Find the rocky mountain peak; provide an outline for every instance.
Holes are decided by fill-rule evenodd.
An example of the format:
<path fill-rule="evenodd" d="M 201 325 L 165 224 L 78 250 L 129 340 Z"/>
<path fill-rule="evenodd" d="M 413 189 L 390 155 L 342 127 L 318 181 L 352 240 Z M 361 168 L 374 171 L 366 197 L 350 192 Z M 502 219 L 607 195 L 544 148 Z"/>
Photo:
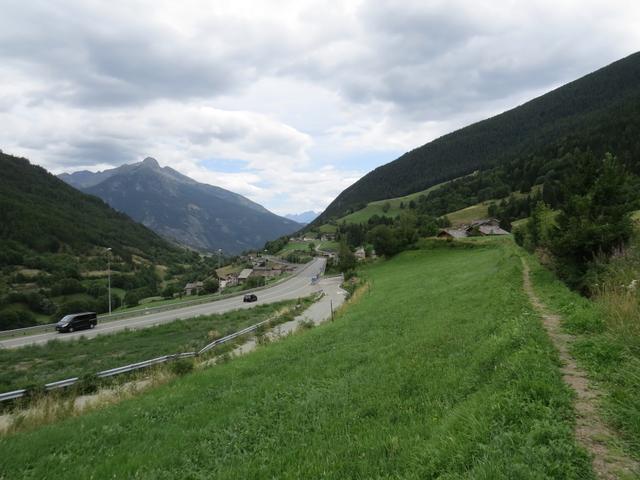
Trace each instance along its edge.
<path fill-rule="evenodd" d="M 151 157 L 146 157 L 142 162 L 142 164 L 148 167 L 155 168 L 160 168 L 159 164 L 155 158 Z"/>

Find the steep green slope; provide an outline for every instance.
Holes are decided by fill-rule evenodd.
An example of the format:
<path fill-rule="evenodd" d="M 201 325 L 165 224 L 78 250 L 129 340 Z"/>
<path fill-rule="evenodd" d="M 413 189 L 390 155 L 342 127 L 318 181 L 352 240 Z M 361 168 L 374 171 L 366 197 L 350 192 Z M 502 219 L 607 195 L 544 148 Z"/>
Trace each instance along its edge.
<path fill-rule="evenodd" d="M 492 165 L 512 161 L 520 155 L 546 153 L 551 145 L 591 148 L 598 154 L 608 150 L 618 154 L 623 150 L 640 151 L 637 140 L 640 129 L 640 52 L 628 57 L 511 110 L 444 136 L 403 155 L 395 161 L 375 169 L 339 195 L 313 224 L 318 225 L 333 217 L 339 217 L 360 204 L 409 194 Z"/>
<path fill-rule="evenodd" d="M 488 479 L 537 478 L 593 479 L 588 456 L 574 444 L 571 394 L 562 382 L 555 352 L 522 291 L 520 261 L 500 248 L 481 248 L 406 252 L 390 261 L 371 266 L 365 273 L 372 289 L 334 322 L 265 347 L 248 356 L 189 375 L 134 400 L 38 430 L 0 439 L 0 456 L 6 478 L 206 478 L 227 479 L 250 478 L 484 478 Z M 75 445 L 83 445 L 81 455 Z"/>
<path fill-rule="evenodd" d="M 351 223 L 366 223 L 368 219 L 375 215 L 385 215 L 393 217 L 399 214 L 404 206 L 408 207 L 411 202 L 416 202 L 421 195 L 427 195 L 442 185 L 439 184 L 422 191 L 400 197 L 370 202 L 363 208 L 347 215 L 339 219 L 338 223 L 344 222 Z"/>
<path fill-rule="evenodd" d="M 7 255 L 6 242 L 15 242 L 30 250 L 41 253 L 53 253 L 63 251 L 74 254 L 87 253 L 97 247 L 112 247 L 117 254 L 135 253 L 143 257 L 154 258 L 173 255 L 180 250 L 145 227 L 133 221 L 127 216 L 112 209 L 98 198 L 79 192 L 42 168 L 31 164 L 25 159 L 0 153 L 0 170 L 2 177 L 0 184 L 0 240 L 6 245 L 2 252 Z M 4 265 L 11 259 L 4 258 Z"/>

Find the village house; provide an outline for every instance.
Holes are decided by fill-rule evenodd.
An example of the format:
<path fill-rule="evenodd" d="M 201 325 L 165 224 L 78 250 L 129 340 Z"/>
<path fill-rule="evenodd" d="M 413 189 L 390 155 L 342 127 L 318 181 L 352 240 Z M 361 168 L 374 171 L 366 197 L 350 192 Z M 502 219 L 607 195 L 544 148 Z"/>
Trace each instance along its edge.
<path fill-rule="evenodd" d="M 438 238 L 449 238 L 454 239 L 459 238 L 463 238 L 468 236 L 466 231 L 462 229 L 453 229 L 450 228 L 446 229 L 442 229 L 437 235 Z"/>
<path fill-rule="evenodd" d="M 497 219 L 492 218 L 488 219 L 475 220 L 470 224 L 456 228 L 452 228 L 442 229 L 437 235 L 438 238 L 463 238 L 471 236 L 483 236 L 504 235 L 508 235 L 509 232 L 501 228 Z"/>
<path fill-rule="evenodd" d="M 321 241 L 335 241 L 336 237 L 336 234 L 334 233 L 323 233 L 321 237 Z"/>
<path fill-rule="evenodd" d="M 251 274 L 252 277 L 258 277 L 273 278 L 278 276 L 282 274 L 282 270 L 278 268 L 274 268 L 264 265 L 266 266 L 256 266 L 253 270 Z"/>
<path fill-rule="evenodd" d="M 218 278 L 219 284 L 219 289 L 222 290 L 229 287 L 238 286 L 238 272 L 234 270 L 234 266 L 227 266 L 215 270 L 216 277 Z"/>
<path fill-rule="evenodd" d="M 360 261 L 364 261 L 366 257 L 366 253 L 364 248 L 363 247 L 359 247 L 355 250 L 354 254 L 357 260 Z"/>
<path fill-rule="evenodd" d="M 197 282 L 191 282 L 186 284 L 184 288 L 185 295 L 197 295 L 203 288 L 203 282 L 199 281 Z"/>
<path fill-rule="evenodd" d="M 238 284 L 244 284 L 251 275 L 253 271 L 253 269 L 243 269 L 238 276 Z"/>

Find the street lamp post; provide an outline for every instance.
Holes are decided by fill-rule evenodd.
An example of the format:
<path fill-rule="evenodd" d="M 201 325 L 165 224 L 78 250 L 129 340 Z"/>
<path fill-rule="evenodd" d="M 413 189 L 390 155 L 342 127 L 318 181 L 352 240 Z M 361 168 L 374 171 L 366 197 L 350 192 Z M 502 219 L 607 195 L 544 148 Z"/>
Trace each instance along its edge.
<path fill-rule="evenodd" d="M 218 268 L 221 268 L 221 261 L 222 249 L 218 249 Z"/>
<path fill-rule="evenodd" d="M 106 249 L 107 254 L 108 268 L 108 307 L 109 315 L 111 315 L 112 311 L 111 293 L 110 268 L 110 260 L 112 248 L 110 247 Z"/>

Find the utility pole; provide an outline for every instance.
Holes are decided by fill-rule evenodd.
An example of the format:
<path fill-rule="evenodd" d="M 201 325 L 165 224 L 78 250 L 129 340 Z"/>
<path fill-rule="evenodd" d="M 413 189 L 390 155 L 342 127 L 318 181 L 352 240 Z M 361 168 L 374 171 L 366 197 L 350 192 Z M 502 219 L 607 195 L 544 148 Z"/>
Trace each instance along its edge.
<path fill-rule="evenodd" d="M 106 249 L 107 254 L 108 268 L 108 311 L 110 316 L 112 312 L 111 292 L 111 288 L 110 273 L 111 275 L 110 266 L 110 261 L 112 248 L 110 247 Z"/>

